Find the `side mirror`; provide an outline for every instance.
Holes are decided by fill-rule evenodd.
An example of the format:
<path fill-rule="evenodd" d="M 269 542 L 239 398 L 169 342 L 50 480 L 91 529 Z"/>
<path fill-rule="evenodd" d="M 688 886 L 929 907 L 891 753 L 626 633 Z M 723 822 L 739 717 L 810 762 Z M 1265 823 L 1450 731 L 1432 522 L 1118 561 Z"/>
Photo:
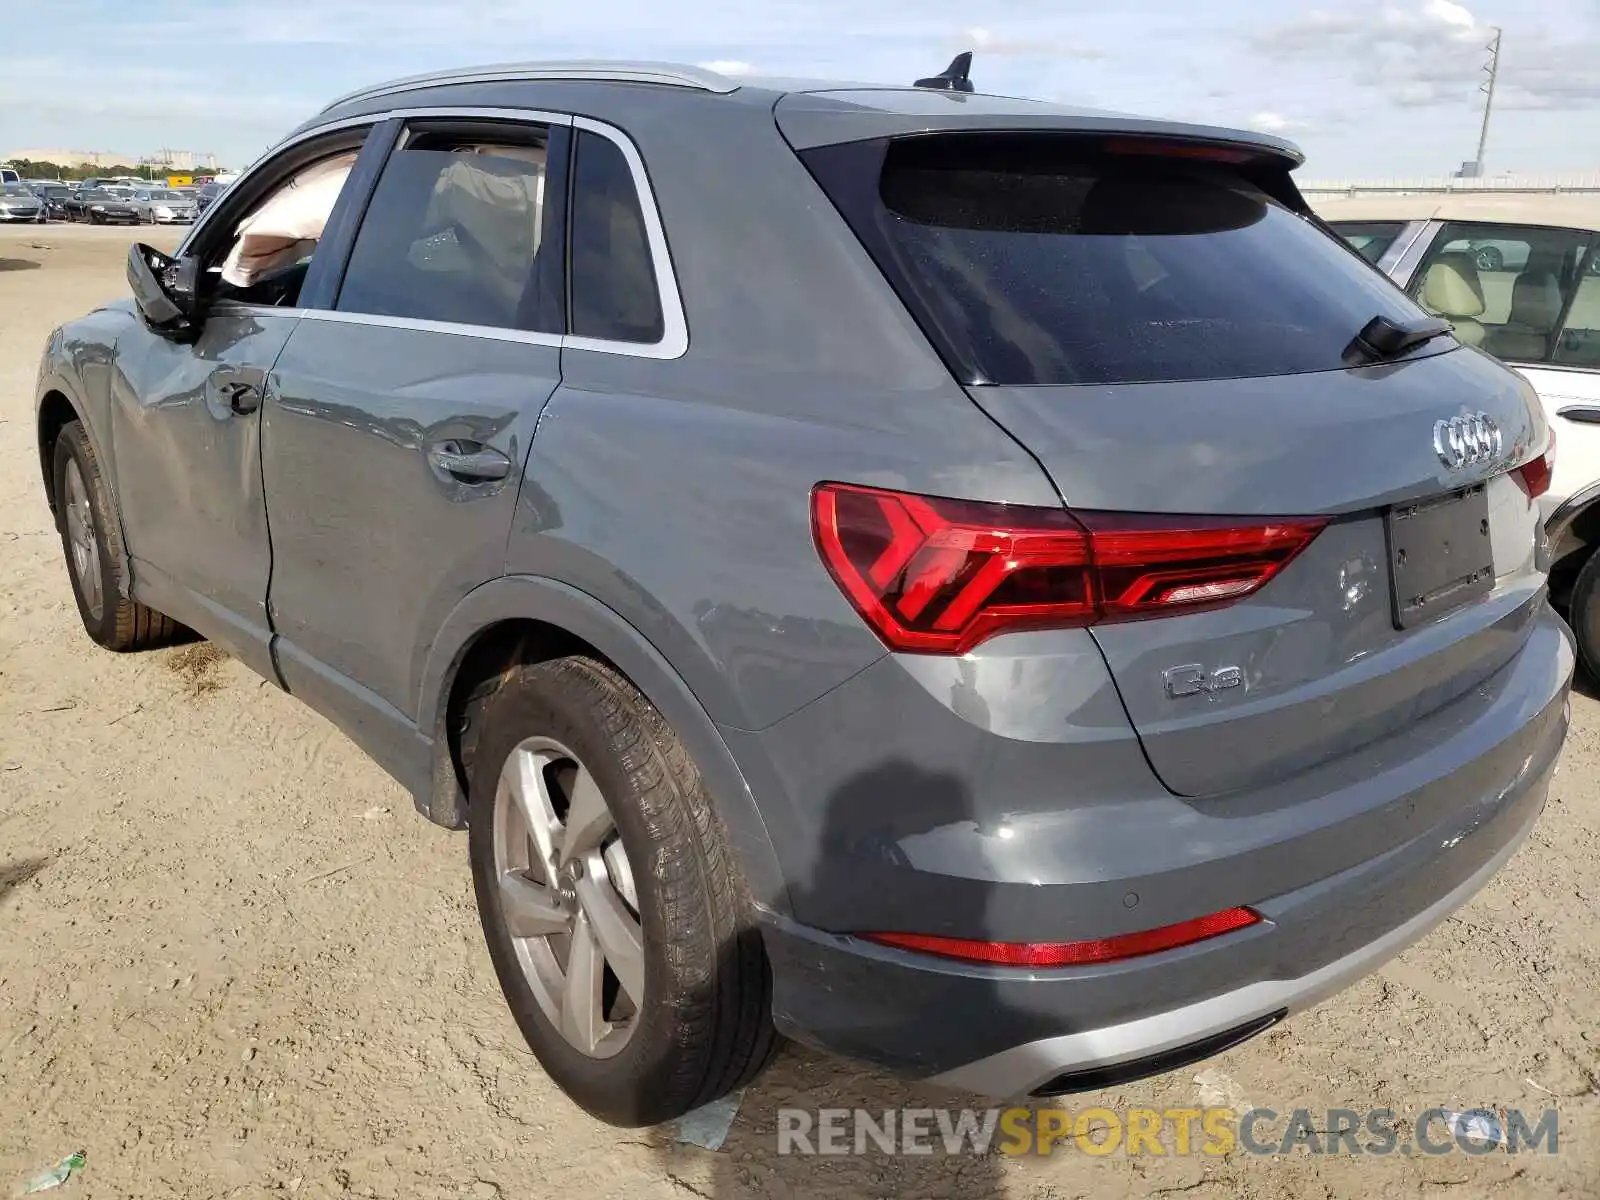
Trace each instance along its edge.
<path fill-rule="evenodd" d="M 176 340 L 186 340 L 198 329 L 197 294 L 199 263 L 194 257 L 173 258 L 143 244 L 136 244 L 130 248 L 127 263 L 127 277 L 141 316 L 153 331 Z"/>

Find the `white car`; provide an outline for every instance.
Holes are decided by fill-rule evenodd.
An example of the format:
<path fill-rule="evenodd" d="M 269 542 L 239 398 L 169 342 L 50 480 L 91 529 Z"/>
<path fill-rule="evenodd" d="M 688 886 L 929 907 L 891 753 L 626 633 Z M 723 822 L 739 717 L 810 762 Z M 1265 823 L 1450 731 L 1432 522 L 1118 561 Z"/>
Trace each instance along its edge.
<path fill-rule="evenodd" d="M 1551 594 L 1566 609 L 1590 677 L 1600 678 L 1600 556 L 1592 553 L 1600 541 L 1600 195 L 1456 195 L 1398 195 L 1314 199 L 1314 208 L 1350 245 L 1404 288 L 1428 310 L 1453 322 L 1457 339 L 1498 357 L 1525 376 L 1536 387 L 1557 435 L 1558 452 L 1551 488 L 1540 500 L 1552 546 Z"/>

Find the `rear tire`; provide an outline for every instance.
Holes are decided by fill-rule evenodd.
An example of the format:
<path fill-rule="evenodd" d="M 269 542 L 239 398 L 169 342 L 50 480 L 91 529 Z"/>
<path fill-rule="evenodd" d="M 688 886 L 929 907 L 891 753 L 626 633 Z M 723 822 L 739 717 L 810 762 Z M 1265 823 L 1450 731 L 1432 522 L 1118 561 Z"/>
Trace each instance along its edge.
<path fill-rule="evenodd" d="M 1591 552 L 1574 581 L 1568 603 L 1569 622 L 1575 638 L 1579 660 L 1592 681 L 1600 683 L 1600 552 Z"/>
<path fill-rule="evenodd" d="M 192 636 L 186 627 L 130 598 L 123 566 L 121 534 L 112 493 L 81 423 L 73 420 L 62 428 L 55 444 L 53 477 L 58 529 L 77 606 L 86 631 L 100 646 L 119 652 L 158 648 Z"/>
<path fill-rule="evenodd" d="M 491 958 L 513 1016 L 548 1075 L 582 1108 L 615 1126 L 659 1124 L 718 1098 L 757 1075 L 779 1044 L 770 1016 L 770 975 L 747 895 L 694 763 L 673 731 L 640 693 L 611 667 L 587 658 L 571 657 L 515 668 L 468 710 L 476 730 L 470 780 L 469 848 L 478 905 Z M 581 937 L 602 959 L 593 989 L 572 985 Z M 615 955 L 606 943 L 607 913 L 636 917 L 629 942 Z M 532 828 L 546 810 L 557 818 L 544 842 Z M 546 908 L 518 906 L 528 893 L 568 915 Z M 568 859 L 560 852 L 563 844 L 589 847 Z M 579 829 L 607 830 L 606 812 L 614 829 L 584 839 Z M 623 985 L 624 975 L 635 980 L 636 997 Z"/>

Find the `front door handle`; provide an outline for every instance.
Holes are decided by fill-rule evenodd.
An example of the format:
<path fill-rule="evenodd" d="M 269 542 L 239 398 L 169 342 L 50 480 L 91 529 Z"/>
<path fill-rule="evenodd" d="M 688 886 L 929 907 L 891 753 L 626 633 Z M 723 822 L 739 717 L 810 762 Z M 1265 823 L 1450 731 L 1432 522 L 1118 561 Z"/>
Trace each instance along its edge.
<path fill-rule="evenodd" d="M 463 481 L 474 482 L 502 480 L 510 473 L 511 460 L 498 449 L 455 439 L 447 439 L 431 443 L 427 448 L 427 461 L 435 470 Z"/>
<path fill-rule="evenodd" d="M 261 392 L 254 384 L 236 380 L 222 383 L 219 388 L 220 395 L 231 411 L 239 415 L 245 415 L 255 412 L 261 405 Z"/>

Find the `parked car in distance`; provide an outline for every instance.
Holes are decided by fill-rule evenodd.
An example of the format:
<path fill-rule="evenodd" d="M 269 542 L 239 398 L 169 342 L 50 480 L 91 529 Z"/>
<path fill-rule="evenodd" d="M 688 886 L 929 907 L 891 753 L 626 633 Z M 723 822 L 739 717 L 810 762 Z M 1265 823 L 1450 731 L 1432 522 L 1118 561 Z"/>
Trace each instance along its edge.
<path fill-rule="evenodd" d="M 0 184 L 13 183 L 17 183 L 21 182 L 20 174 L 14 169 L 0 167 Z"/>
<path fill-rule="evenodd" d="M 1507 362 L 1536 387 L 1559 444 L 1554 477 L 1540 504 L 1554 556 L 1550 586 L 1558 606 L 1568 614 L 1585 667 L 1600 679 L 1600 507 L 1600 198 L 1581 196 L 1516 196 L 1492 195 L 1338 198 L 1316 203 L 1321 216 L 1364 255 L 1379 237 L 1383 248 L 1373 261 L 1426 308 L 1452 321 L 1457 338 Z"/>
<path fill-rule="evenodd" d="M 71 187 L 63 181 L 39 180 L 27 180 L 24 184 L 39 200 L 45 211 L 45 220 L 66 220 L 66 203 L 71 193 Z"/>
<path fill-rule="evenodd" d="M 1548 604 L 1537 502 L 1551 475 L 1549 426 L 1528 381 L 1475 351 L 1314 225 L 1292 181 L 1296 148 L 1265 135 L 976 94 L 961 60 L 916 88 L 746 82 L 665 64 L 542 64 L 444 72 L 347 95 L 297 129 L 220 195 L 172 256 L 136 244 L 127 258 L 132 297 L 65 324 L 47 339 L 36 394 L 39 461 L 84 629 L 111 650 L 153 648 L 194 629 L 334 721 L 409 789 L 423 814 L 465 836 L 488 951 L 516 1022 L 550 1077 L 588 1111 L 617 1124 L 654 1125 L 741 1086 L 769 1061 L 779 1033 L 956 1089 L 1013 1097 L 1108 1088 L 1217 1054 L 1373 970 L 1478 892 L 1523 841 L 1540 813 L 1568 720 L 1572 638 Z"/>
<path fill-rule="evenodd" d="M 38 223 L 45 219 L 43 205 L 30 189 L 20 182 L 7 182 L 0 185 L 0 223 Z"/>
<path fill-rule="evenodd" d="M 134 192 L 131 198 L 132 205 L 138 212 L 142 221 L 148 224 L 188 224 L 196 220 L 197 210 L 192 199 L 173 189 L 142 189 Z"/>
<path fill-rule="evenodd" d="M 197 213 L 203 214 L 206 210 L 228 186 L 228 182 L 217 180 L 212 180 L 201 186 L 196 192 L 195 199 Z"/>
<path fill-rule="evenodd" d="M 66 208 L 69 219 L 81 220 L 91 224 L 138 224 L 142 217 L 129 196 L 106 188 L 85 188 L 73 194 L 67 201 Z"/>

